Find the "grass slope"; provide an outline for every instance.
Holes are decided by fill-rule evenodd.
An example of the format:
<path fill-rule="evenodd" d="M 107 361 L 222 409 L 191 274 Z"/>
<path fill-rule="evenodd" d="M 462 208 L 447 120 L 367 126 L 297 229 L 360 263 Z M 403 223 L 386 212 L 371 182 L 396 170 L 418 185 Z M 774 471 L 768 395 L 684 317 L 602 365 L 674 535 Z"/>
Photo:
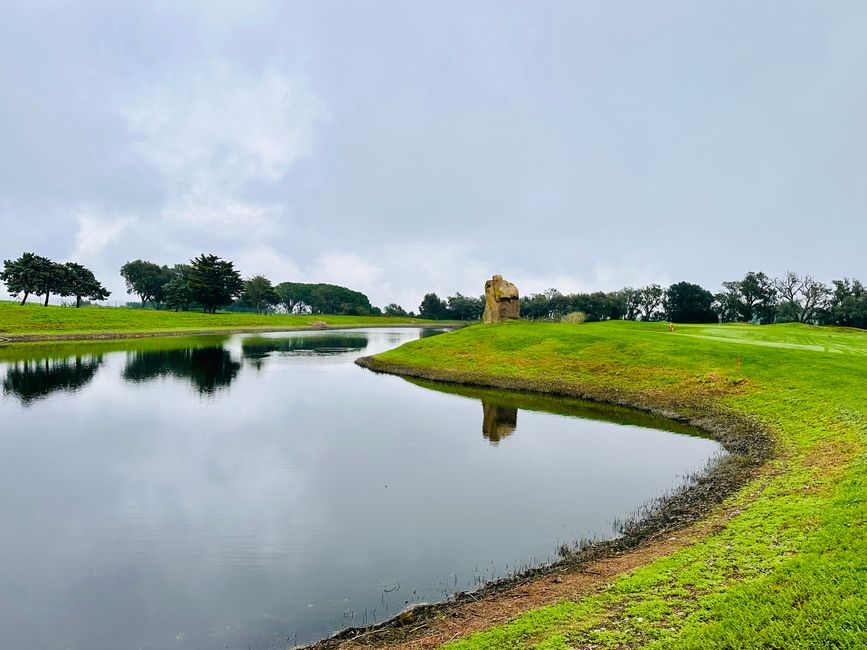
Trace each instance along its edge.
<path fill-rule="evenodd" d="M 796 325 L 762 326 L 679 326 L 670 334 L 666 325 L 617 322 L 570 325 L 515 322 L 492 326 L 478 326 L 410 343 L 376 357 L 381 362 L 484 383 L 515 379 L 555 391 L 571 386 L 638 399 L 649 396 L 658 401 L 707 403 L 759 421 L 776 436 L 776 455 L 758 474 L 700 525 L 701 540 L 624 576 L 584 599 L 566 600 L 526 613 L 509 623 L 447 645 L 450 650 L 493 648 L 553 650 L 576 648 L 867 648 L 867 332 Z"/>
<path fill-rule="evenodd" d="M 79 308 L 33 305 L 22 306 L 7 302 L 0 302 L 0 338 L 51 337 L 61 335 L 77 335 L 186 332 L 268 329 L 272 330 L 310 327 L 311 323 L 318 321 L 336 327 L 344 326 L 425 324 L 431 322 L 416 319 L 388 317 L 281 315 L 261 315 L 238 313 L 220 313 L 213 315 L 194 312 L 179 312 L 116 308 L 86 307 Z"/>

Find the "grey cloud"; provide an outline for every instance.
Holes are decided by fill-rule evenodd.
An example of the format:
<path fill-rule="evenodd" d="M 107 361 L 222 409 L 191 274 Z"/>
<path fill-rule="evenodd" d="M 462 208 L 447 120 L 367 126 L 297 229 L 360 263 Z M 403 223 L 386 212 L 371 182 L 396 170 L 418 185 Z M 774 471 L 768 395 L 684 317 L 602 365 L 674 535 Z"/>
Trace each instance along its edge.
<path fill-rule="evenodd" d="M 563 289 L 615 288 L 618 284 L 689 279 L 713 287 L 754 267 L 776 275 L 791 267 L 824 278 L 861 274 L 859 243 L 867 233 L 864 174 L 867 45 L 860 33 L 867 11 L 860 2 L 783 6 L 773 3 L 541 3 L 263 2 L 244 3 L 9 3 L 0 26 L 0 211 L 4 258 L 31 248 L 59 258 L 81 253 L 121 293 L 117 269 L 127 258 L 146 257 L 170 264 L 207 249 L 249 264 L 308 279 L 358 281 L 378 303 L 418 301 L 421 291 L 478 293 L 475 273 L 502 272 L 536 290 L 557 282 Z M 119 229 L 113 236 L 82 247 L 82 213 Z M 436 271 L 418 255 L 438 256 L 448 264 Z M 289 99 L 280 102 L 280 84 L 285 82 Z"/>

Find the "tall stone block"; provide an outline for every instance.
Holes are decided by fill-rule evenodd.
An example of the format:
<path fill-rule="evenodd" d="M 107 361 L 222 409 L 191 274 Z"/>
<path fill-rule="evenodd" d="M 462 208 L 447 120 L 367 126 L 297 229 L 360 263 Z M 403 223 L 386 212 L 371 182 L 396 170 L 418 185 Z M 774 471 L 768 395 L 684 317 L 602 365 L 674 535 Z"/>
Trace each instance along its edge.
<path fill-rule="evenodd" d="M 494 275 L 492 279 L 485 282 L 485 295 L 486 303 L 483 320 L 486 324 L 518 319 L 520 315 L 520 306 L 518 290 L 514 284 L 506 281 L 499 275 Z"/>

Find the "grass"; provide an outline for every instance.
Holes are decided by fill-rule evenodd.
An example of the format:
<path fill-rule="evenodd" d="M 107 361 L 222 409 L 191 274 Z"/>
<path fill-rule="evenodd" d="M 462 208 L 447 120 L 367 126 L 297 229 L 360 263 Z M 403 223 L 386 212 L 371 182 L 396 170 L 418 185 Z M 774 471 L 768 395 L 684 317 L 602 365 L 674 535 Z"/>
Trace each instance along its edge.
<path fill-rule="evenodd" d="M 392 368 L 480 384 L 503 385 L 511 382 L 553 392 L 577 391 L 633 403 L 704 404 L 749 418 L 773 433 L 776 447 L 773 459 L 698 525 L 699 541 L 623 576 L 584 598 L 568 599 L 529 612 L 508 623 L 446 645 L 450 650 L 503 649 L 563 650 L 569 648 L 867 648 L 867 338 L 867 332 L 797 325 L 755 326 L 678 326 L 669 334 L 667 325 L 616 322 L 575 325 L 514 322 L 466 329 L 413 342 L 378 356 L 376 361 Z"/>
<path fill-rule="evenodd" d="M 122 308 L 86 307 L 79 308 L 33 305 L 22 306 L 8 302 L 0 302 L 0 339 L 21 340 L 67 336 L 150 334 L 217 331 L 298 329 L 310 327 L 311 323 L 323 322 L 332 327 L 346 327 L 372 325 L 381 326 L 432 323 L 424 320 L 397 317 L 306 315 L 260 315 L 241 313 L 221 313 L 210 315 L 204 313 L 160 311 Z"/>

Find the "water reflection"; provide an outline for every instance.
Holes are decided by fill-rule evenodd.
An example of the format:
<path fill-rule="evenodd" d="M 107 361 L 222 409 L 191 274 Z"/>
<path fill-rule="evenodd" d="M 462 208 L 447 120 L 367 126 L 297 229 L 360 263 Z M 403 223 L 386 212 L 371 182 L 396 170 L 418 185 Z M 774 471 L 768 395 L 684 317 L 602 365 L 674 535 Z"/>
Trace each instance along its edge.
<path fill-rule="evenodd" d="M 262 360 L 274 352 L 297 355 L 333 355 L 362 350 L 368 346 L 368 337 L 364 334 L 330 334 L 318 336 L 301 336 L 266 338 L 262 337 L 253 337 L 242 340 L 242 351 L 244 358 L 254 361 Z"/>
<path fill-rule="evenodd" d="M 10 370 L 18 388 L 47 368 L 99 366 L 92 381 L 76 392 L 63 391 L 26 409 L 17 399 L 0 399 L 0 521 L 7 522 L 0 543 L 0 648 L 65 648 L 69 650 L 266 648 L 316 640 L 343 626 L 372 623 L 399 612 L 408 603 L 448 599 L 452 593 L 551 559 L 560 542 L 612 534 L 611 520 L 632 512 L 649 498 L 681 484 L 681 477 L 702 468 L 717 447 L 708 441 L 622 425 L 677 427 L 630 411 L 532 395 L 422 383 L 426 391 L 399 378 L 363 371 L 353 365 L 353 347 L 371 355 L 419 336 L 418 329 L 387 329 L 289 335 L 172 338 L 0 348 L 0 384 Z M 52 385 L 71 388 L 78 381 L 57 379 Z M 67 361 L 32 361 L 37 354 Z M 261 374 L 248 367 L 262 361 Z"/>
<path fill-rule="evenodd" d="M 201 394 L 212 394 L 221 388 L 228 387 L 237 376 L 242 365 L 233 359 L 229 351 L 220 346 L 188 349 L 148 351 L 135 351 L 128 353 L 126 366 L 122 374 L 123 378 L 129 382 L 140 383 L 163 377 L 187 378 Z"/>
<path fill-rule="evenodd" d="M 708 437 L 701 432 L 685 424 L 629 408 L 568 398 L 532 393 L 515 392 L 416 379 L 404 379 L 409 383 L 435 391 L 479 400 L 483 408 L 483 433 L 485 438 L 495 444 L 505 437 L 514 434 L 517 428 L 517 412 L 543 412 L 600 422 L 617 422 L 621 424 L 688 435 L 692 437 Z"/>
<path fill-rule="evenodd" d="M 441 328 L 431 327 L 427 327 L 419 329 L 419 338 L 426 338 L 438 335 L 445 333 L 450 330 Z"/>
<path fill-rule="evenodd" d="M 446 333 L 449 329 L 438 327 L 425 327 L 417 329 L 418 338 L 426 338 Z M 405 334 L 399 330 L 398 331 L 394 331 L 387 335 L 387 341 L 390 346 L 395 346 L 399 345 L 405 341 Z"/>
<path fill-rule="evenodd" d="M 517 408 L 505 406 L 488 402 L 482 399 L 483 415 L 483 422 L 482 429 L 484 437 L 488 439 L 492 445 L 497 445 L 501 439 L 511 435 L 517 429 Z"/>
<path fill-rule="evenodd" d="M 37 400 L 45 398 L 58 391 L 74 392 L 92 380 L 103 361 L 102 356 L 88 356 L 60 359 L 27 359 L 9 365 L 3 383 L 3 393 L 17 397 L 26 407 Z"/>

